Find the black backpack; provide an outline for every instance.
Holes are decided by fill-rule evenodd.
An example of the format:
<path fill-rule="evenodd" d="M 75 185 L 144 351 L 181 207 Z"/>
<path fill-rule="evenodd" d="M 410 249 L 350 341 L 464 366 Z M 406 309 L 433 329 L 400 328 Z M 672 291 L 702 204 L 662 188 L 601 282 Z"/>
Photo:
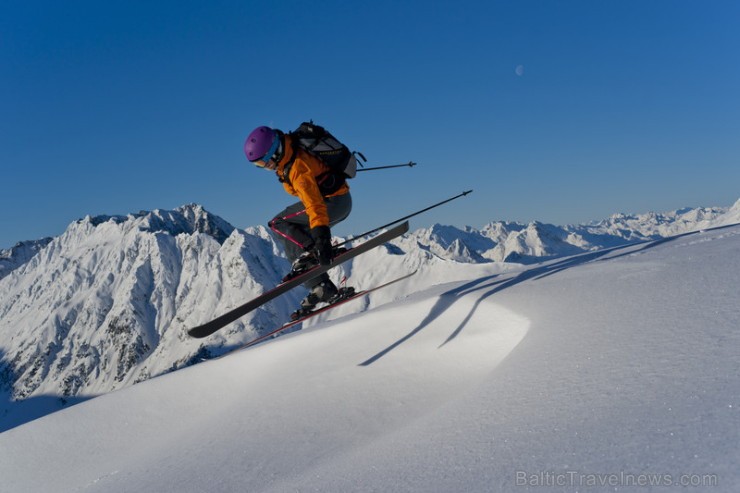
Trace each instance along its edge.
<path fill-rule="evenodd" d="M 352 151 L 324 128 L 310 121 L 303 123 L 295 130 L 288 134 L 291 138 L 294 146 L 301 148 L 319 158 L 331 170 L 317 177 L 317 182 L 323 195 L 328 195 L 337 191 L 347 179 L 355 178 L 358 164 L 362 167 L 362 163 L 358 158 L 364 161 L 364 157 L 361 153 Z M 288 175 L 293 162 L 289 162 L 285 167 L 282 181 L 288 181 Z"/>

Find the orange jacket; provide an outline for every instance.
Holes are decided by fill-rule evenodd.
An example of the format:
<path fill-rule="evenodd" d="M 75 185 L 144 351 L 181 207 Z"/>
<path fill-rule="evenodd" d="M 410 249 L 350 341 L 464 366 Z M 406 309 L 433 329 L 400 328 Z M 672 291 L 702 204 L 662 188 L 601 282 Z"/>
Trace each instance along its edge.
<path fill-rule="evenodd" d="M 277 167 L 276 172 L 288 194 L 298 197 L 305 207 L 309 218 L 310 227 L 329 226 L 329 219 L 325 202 L 316 180 L 318 176 L 330 170 L 320 159 L 299 148 L 294 148 L 290 137 L 285 135 L 285 151 L 283 157 Z M 349 192 L 349 185 L 345 182 L 337 191 L 327 196 L 336 196 L 343 195 Z M 292 159 L 294 164 L 289 169 L 287 180 L 283 180 L 285 167 Z M 294 152 L 296 158 L 293 160 Z"/>

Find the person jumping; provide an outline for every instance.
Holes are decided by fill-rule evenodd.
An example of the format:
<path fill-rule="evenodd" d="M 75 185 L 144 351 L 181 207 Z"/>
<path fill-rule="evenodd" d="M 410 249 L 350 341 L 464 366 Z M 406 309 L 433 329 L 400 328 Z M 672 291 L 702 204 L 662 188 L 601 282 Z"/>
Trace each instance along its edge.
<path fill-rule="evenodd" d="M 245 141 L 244 150 L 249 161 L 261 168 L 274 171 L 288 194 L 298 197 L 299 201 L 286 208 L 269 221 L 270 228 L 283 245 L 288 258 L 292 263 L 291 272 L 286 276 L 287 280 L 317 264 L 330 265 L 334 254 L 331 242 L 331 227 L 347 218 L 353 208 L 349 187 L 344 177 L 334 172 L 317 157 L 293 143 L 290 135 L 267 126 L 260 126 L 251 132 Z M 339 297 L 339 290 L 325 273 L 303 284 L 310 292 L 301 302 L 299 310 L 292 315 L 294 319 L 313 310 L 320 302 L 331 303 Z"/>

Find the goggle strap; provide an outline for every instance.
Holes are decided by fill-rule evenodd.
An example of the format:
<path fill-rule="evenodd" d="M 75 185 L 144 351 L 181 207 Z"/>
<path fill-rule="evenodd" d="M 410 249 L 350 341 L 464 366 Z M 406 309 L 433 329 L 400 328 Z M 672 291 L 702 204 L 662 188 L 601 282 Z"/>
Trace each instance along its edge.
<path fill-rule="evenodd" d="M 269 162 L 270 159 L 274 156 L 277 151 L 280 142 L 280 138 L 276 135 L 270 148 L 267 152 L 260 160 L 261 161 L 265 163 Z"/>

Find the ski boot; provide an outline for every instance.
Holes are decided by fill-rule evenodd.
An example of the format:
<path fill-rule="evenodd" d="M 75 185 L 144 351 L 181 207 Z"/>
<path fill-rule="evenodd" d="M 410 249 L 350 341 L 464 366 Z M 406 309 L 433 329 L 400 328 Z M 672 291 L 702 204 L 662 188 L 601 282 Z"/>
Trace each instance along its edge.
<path fill-rule="evenodd" d="M 339 289 L 328 279 L 313 287 L 309 293 L 301 302 L 301 307 L 291 314 L 291 320 L 295 321 L 313 312 L 319 303 L 325 303 L 329 305 L 333 304 L 347 297 L 352 296 L 355 292 L 354 287 L 343 287 Z"/>
<path fill-rule="evenodd" d="M 294 260 L 291 266 L 291 271 L 283 278 L 283 282 L 286 282 L 295 277 L 309 270 L 319 264 L 313 251 L 307 251 L 302 253 L 299 257 Z"/>
<path fill-rule="evenodd" d="M 283 277 L 282 282 L 286 282 L 318 265 L 318 261 L 313 250 L 309 250 L 304 252 L 292 262 L 291 270 L 287 275 Z M 332 252 L 332 258 L 347 251 L 348 249 L 344 247 L 333 247 Z"/>

